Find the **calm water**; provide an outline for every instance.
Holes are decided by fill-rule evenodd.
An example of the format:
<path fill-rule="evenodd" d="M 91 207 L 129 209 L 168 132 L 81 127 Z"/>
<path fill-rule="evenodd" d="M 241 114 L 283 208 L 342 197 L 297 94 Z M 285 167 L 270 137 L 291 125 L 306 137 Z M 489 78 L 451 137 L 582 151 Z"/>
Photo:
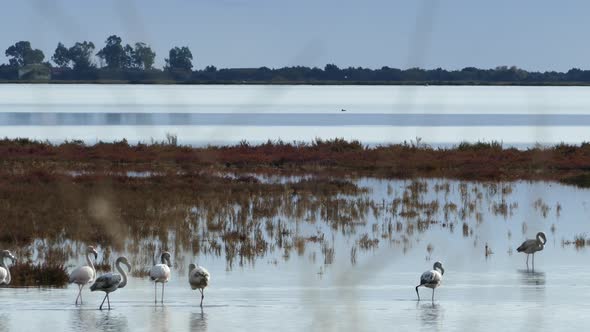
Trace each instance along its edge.
<path fill-rule="evenodd" d="M 27 137 L 58 142 L 68 139 L 82 139 L 89 143 L 127 138 L 130 142 L 163 140 L 167 133 L 177 134 L 180 143 L 198 145 L 235 143 L 245 139 L 252 142 L 262 142 L 270 139 L 309 141 L 315 137 L 357 139 L 367 144 L 397 143 L 421 137 L 423 142 L 434 145 L 452 144 L 463 141 L 497 140 L 513 146 L 560 142 L 577 143 L 590 140 L 588 129 L 590 122 L 590 99 L 587 87 L 530 87 L 348 86 L 225 86 L 57 85 L 18 85 L 2 84 L 0 88 L 0 128 L 2 137 Z"/>
<path fill-rule="evenodd" d="M 196 257 L 186 252 L 173 252 L 173 261 L 198 261 L 210 270 L 213 282 L 207 290 L 203 311 L 198 306 L 198 292 L 189 290 L 185 267 L 177 267 L 167 288 L 164 306 L 153 304 L 153 285 L 146 279 L 132 278 L 127 287 L 112 294 L 113 311 L 97 311 L 103 295 L 84 291 L 85 304 L 79 307 L 73 305 L 77 287 L 62 289 L 0 289 L 0 331 L 52 330 L 57 331 L 218 331 L 237 330 L 260 331 L 279 329 L 286 331 L 316 330 L 344 331 L 408 330 L 441 331 L 446 330 L 512 331 L 580 329 L 587 326 L 582 318 L 590 313 L 590 287 L 586 281 L 590 277 L 589 250 L 562 243 L 580 235 L 590 234 L 588 219 L 590 191 L 544 182 L 523 182 L 492 184 L 436 180 L 428 180 L 418 198 L 420 202 L 438 202 L 440 206 L 421 229 L 419 223 L 427 209 L 417 208 L 419 217 L 403 217 L 400 209 L 396 212 L 386 209 L 362 214 L 357 218 L 365 223 L 353 229 L 333 229 L 322 219 L 313 222 L 293 221 L 289 227 L 303 237 L 322 230 L 335 251 L 333 262 L 326 263 L 317 245 L 309 244 L 303 253 L 284 256 L 280 252 L 257 258 L 252 264 L 236 265 L 229 268 L 223 256 L 207 255 Z M 412 182 L 359 179 L 358 183 L 371 189 L 361 199 L 387 204 L 407 194 Z M 435 260 L 442 261 L 446 270 L 442 287 L 437 290 L 434 303 L 429 302 L 430 290 L 421 289 L 423 301 L 417 303 L 414 288 L 422 272 L 430 268 Z M 524 254 L 516 253 L 515 248 L 526 238 L 531 238 L 539 231 L 544 231 L 549 238 L 545 249 L 537 255 L 535 271 L 526 270 Z M 363 232 L 380 239 L 378 247 L 367 250 L 359 249 L 355 264 L 351 260 L 351 250 Z M 404 225 L 389 238 L 380 227 L 389 220 Z M 494 253 L 486 258 L 484 244 L 488 244 Z M 456 204 L 457 210 L 442 208 Z M 466 233 L 462 224 L 470 225 Z"/>
<path fill-rule="evenodd" d="M 335 254 L 331 261 L 317 244 L 307 244 L 304 252 L 285 255 L 279 249 L 250 263 L 229 266 L 223 254 L 195 257 L 186 251 L 173 252 L 173 262 L 198 261 L 212 272 L 212 285 L 207 289 L 203 311 L 198 306 L 198 292 L 189 290 L 185 266 L 177 266 L 167 288 L 165 306 L 153 306 L 153 286 L 147 279 L 132 278 L 127 287 L 112 294 L 112 311 L 97 311 L 103 295 L 84 291 L 84 306 L 73 306 L 77 287 L 62 289 L 26 289 L 0 288 L 0 331 L 52 330 L 57 331 L 216 331 L 239 330 L 262 331 L 275 329 L 298 331 L 453 330 L 512 331 L 580 329 L 587 326 L 581 317 L 590 314 L 588 249 L 563 243 L 589 234 L 590 191 L 551 183 L 523 182 L 500 184 L 501 189 L 485 184 L 429 179 L 426 192 L 420 194 L 420 202 L 438 201 L 440 208 L 429 218 L 422 209 L 417 217 L 401 216 L 401 210 L 366 210 L 357 218 L 365 223 L 354 228 L 334 228 L 321 218 L 315 222 L 288 219 L 291 230 L 304 237 L 323 232 Z M 499 140 L 512 144 L 589 141 L 590 97 L 586 88 L 566 87 L 389 87 L 195 86 L 39 85 L 0 85 L 0 136 L 54 140 L 81 139 L 90 142 L 126 138 L 132 141 L 164 140 L 166 133 L 177 134 L 182 144 L 234 143 L 244 139 L 255 142 L 274 139 L 310 141 L 313 137 L 359 139 L 366 143 L 398 142 L 421 137 L 428 144 L 454 143 L 465 140 Z M 437 290 L 434 304 L 427 300 L 417 302 L 414 288 L 422 272 L 431 268 L 434 261 L 441 260 L 446 268 L 442 287 Z M 372 190 L 361 198 L 377 204 L 400 199 L 410 182 L 362 179 L 358 182 Z M 535 272 L 526 271 L 525 256 L 514 251 L 525 238 L 531 238 L 540 230 L 549 235 L 546 249 L 537 255 Z M 358 241 L 363 233 L 380 240 L 377 248 L 362 250 Z M 384 236 L 383 225 L 389 222 L 403 225 L 389 237 Z M 436 184 L 449 183 L 449 190 L 434 190 Z M 422 298 L 430 299 L 430 289 L 421 289 Z M 488 244 L 494 253 L 486 258 L 484 246 Z M 457 205 L 445 215 L 443 206 Z"/>

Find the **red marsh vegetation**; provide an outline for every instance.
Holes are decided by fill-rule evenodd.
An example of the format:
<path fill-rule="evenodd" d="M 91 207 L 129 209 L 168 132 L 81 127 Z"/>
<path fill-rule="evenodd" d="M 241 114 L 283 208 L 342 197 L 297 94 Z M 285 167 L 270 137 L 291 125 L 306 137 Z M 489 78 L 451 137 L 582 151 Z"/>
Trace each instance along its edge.
<path fill-rule="evenodd" d="M 452 148 L 433 148 L 423 144 L 401 144 L 371 147 L 364 146 L 359 142 L 339 139 L 329 140 L 317 139 L 310 143 L 289 143 L 278 141 L 255 145 L 245 142 L 230 146 L 191 147 L 160 143 L 131 145 L 124 141 L 87 145 L 79 141 L 66 142 L 58 145 L 24 139 L 0 139 L 0 157 L 4 168 L 14 171 L 42 169 L 46 171 L 64 170 L 81 171 L 110 171 L 198 172 L 207 169 L 262 172 L 293 172 L 335 175 L 342 174 L 354 174 L 390 178 L 439 177 L 468 180 L 513 180 L 520 179 L 543 180 L 555 180 L 584 185 L 590 182 L 590 143 L 575 145 L 562 144 L 549 147 L 537 147 L 521 150 L 514 148 L 505 148 L 499 143 L 461 143 Z"/>

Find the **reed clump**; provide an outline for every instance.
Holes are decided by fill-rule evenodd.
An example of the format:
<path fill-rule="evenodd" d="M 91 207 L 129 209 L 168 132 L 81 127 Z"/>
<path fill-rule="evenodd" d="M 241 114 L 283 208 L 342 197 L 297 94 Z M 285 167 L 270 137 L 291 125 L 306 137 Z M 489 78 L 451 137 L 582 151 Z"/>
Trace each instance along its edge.
<path fill-rule="evenodd" d="M 10 286 L 13 287 L 64 287 L 68 284 L 69 278 L 66 268 L 62 264 L 40 263 L 33 263 L 29 262 L 21 263 L 18 262 L 10 267 L 12 279 Z"/>

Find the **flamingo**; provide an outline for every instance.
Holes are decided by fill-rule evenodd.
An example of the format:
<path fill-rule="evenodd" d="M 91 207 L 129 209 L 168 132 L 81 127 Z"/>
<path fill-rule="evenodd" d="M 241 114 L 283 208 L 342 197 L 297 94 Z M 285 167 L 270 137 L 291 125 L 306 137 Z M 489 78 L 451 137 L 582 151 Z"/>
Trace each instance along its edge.
<path fill-rule="evenodd" d="M 544 246 L 547 241 L 546 236 L 544 232 L 538 232 L 535 239 L 525 240 L 517 249 L 518 252 L 523 252 L 527 254 L 527 258 L 526 263 L 528 270 L 528 264 L 529 254 L 533 254 L 532 263 L 532 267 L 534 271 L 534 256 L 535 252 L 543 250 Z"/>
<path fill-rule="evenodd" d="M 3 250 L 0 254 L 0 285 L 6 285 L 10 284 L 11 280 L 11 276 L 10 271 L 8 267 L 5 262 L 6 257 L 11 259 L 13 264 L 16 262 L 16 257 L 12 255 L 12 253 L 11 252 L 7 250 Z"/>
<path fill-rule="evenodd" d="M 205 268 L 191 263 L 189 266 L 189 283 L 192 289 L 199 289 L 201 296 L 201 300 L 200 305 L 202 309 L 204 295 L 204 289 L 208 286 L 210 278 L 210 274 Z"/>
<path fill-rule="evenodd" d="M 155 289 L 154 287 L 155 293 L 155 303 L 157 303 L 157 284 L 158 282 L 162 283 L 162 296 L 161 301 L 163 304 L 165 282 L 166 283 L 169 281 L 171 273 L 170 269 L 171 265 L 170 258 L 171 256 L 169 252 L 164 251 L 161 255 L 161 264 L 154 264 L 149 273 L 150 279 L 154 281 Z"/>
<path fill-rule="evenodd" d="M 122 256 L 117 259 L 115 263 L 116 269 L 121 274 L 108 273 L 98 277 L 94 283 L 90 288 L 92 292 L 97 291 L 102 291 L 106 293 L 105 297 L 100 305 L 99 310 L 101 310 L 105 300 L 107 300 L 108 306 L 109 311 L 110 309 L 110 304 L 109 293 L 115 291 L 119 288 L 124 288 L 127 283 L 127 276 L 126 272 L 122 269 L 120 265 L 123 264 L 127 266 L 129 273 L 131 270 L 131 266 L 126 257 Z"/>
<path fill-rule="evenodd" d="M 442 277 L 444 274 L 444 269 L 441 262 L 438 261 L 433 264 L 433 270 L 427 271 L 422 274 L 420 280 L 420 284 L 415 288 L 418 296 L 418 301 L 420 298 L 418 288 L 422 286 L 433 289 L 432 296 L 432 301 L 434 301 L 434 293 L 435 289 L 441 285 Z"/>
<path fill-rule="evenodd" d="M 69 283 L 74 283 L 78 285 L 79 289 L 78 295 L 76 298 L 75 304 L 78 305 L 78 299 L 80 300 L 80 304 L 82 304 L 82 298 L 81 294 L 82 290 L 86 284 L 91 283 L 94 279 L 96 275 L 96 271 L 92 262 L 90 258 L 90 254 L 93 254 L 96 262 L 98 254 L 93 246 L 88 246 L 86 252 L 86 257 L 87 265 L 78 267 L 71 272 L 69 279 Z"/>

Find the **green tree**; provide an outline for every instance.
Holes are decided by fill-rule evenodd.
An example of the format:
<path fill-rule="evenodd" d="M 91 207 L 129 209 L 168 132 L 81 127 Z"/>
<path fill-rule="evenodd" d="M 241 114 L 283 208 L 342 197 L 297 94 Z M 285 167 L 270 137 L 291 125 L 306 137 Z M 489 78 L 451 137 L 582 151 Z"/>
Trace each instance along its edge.
<path fill-rule="evenodd" d="M 134 68 L 134 54 L 135 52 L 133 48 L 128 44 L 127 43 L 123 49 L 124 53 L 124 55 L 122 59 L 122 68 Z"/>
<path fill-rule="evenodd" d="M 83 43 L 78 42 L 68 50 L 68 54 L 70 59 L 73 63 L 73 68 L 77 71 L 90 69 L 95 67 L 91 59 L 93 53 L 96 46 L 91 42 L 84 41 Z"/>
<path fill-rule="evenodd" d="M 150 46 L 149 46 L 144 43 L 136 43 L 133 52 L 133 66 L 140 69 L 148 70 L 152 69 L 154 64 L 155 60 L 156 53 L 152 50 Z"/>
<path fill-rule="evenodd" d="M 166 63 L 166 70 L 183 70 L 190 71 L 193 66 L 192 64 L 193 56 L 189 48 L 185 46 L 186 47 L 175 47 L 169 51 L 169 58 L 165 59 Z"/>
<path fill-rule="evenodd" d="M 32 49 L 30 42 L 26 41 L 19 41 L 13 45 L 8 48 L 5 52 L 6 57 L 11 57 L 9 60 L 10 65 L 20 67 L 32 64 L 38 64 L 42 63 L 45 56 L 41 50 L 37 49 Z"/>
<path fill-rule="evenodd" d="M 68 48 L 67 48 L 60 42 L 57 47 L 52 58 L 53 62 L 57 64 L 60 67 L 64 68 L 68 67 L 71 61 Z"/>
<path fill-rule="evenodd" d="M 97 54 L 97 56 L 106 61 L 107 67 L 111 69 L 119 69 L 128 68 L 131 66 L 133 57 L 133 50 L 130 45 L 122 46 L 122 40 L 119 36 L 111 35 L 106 41 L 105 47 L 100 50 Z"/>

